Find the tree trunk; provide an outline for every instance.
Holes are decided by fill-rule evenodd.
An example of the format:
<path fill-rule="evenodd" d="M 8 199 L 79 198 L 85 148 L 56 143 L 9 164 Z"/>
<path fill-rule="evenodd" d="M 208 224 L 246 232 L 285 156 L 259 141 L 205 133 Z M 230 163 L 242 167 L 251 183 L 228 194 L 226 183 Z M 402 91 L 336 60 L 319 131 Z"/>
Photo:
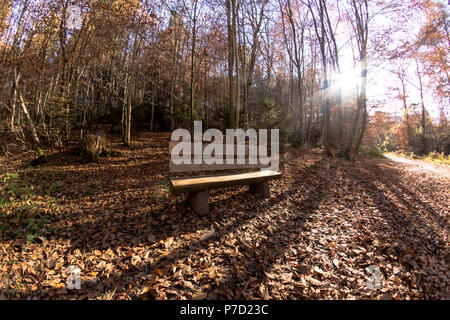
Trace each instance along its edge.
<path fill-rule="evenodd" d="M 236 97 L 235 112 L 234 129 L 237 129 L 239 127 L 240 113 L 240 79 L 239 60 L 239 56 L 238 52 L 240 48 L 240 42 L 238 38 L 239 27 L 239 23 L 238 19 L 239 11 L 238 5 L 236 4 L 236 0 L 233 0 L 233 30 L 234 46 L 235 66 L 236 88 Z"/>
<path fill-rule="evenodd" d="M 10 125 L 11 131 L 15 131 L 16 110 L 17 93 L 17 89 L 16 84 L 20 79 L 20 74 L 17 73 L 17 67 L 14 67 L 14 72 L 13 70 L 14 76 L 14 80 L 12 98 L 12 103 L 11 118 Z"/>
<path fill-rule="evenodd" d="M 424 101 L 423 90 L 423 86 L 422 79 L 419 67 L 418 61 L 416 58 L 416 67 L 419 83 L 420 94 L 422 110 L 421 119 L 421 154 L 424 155 L 428 153 L 428 151 L 426 139 L 426 113 Z"/>
<path fill-rule="evenodd" d="M 194 126 L 194 109 L 195 103 L 194 98 L 195 76 L 194 78 L 195 64 L 195 60 L 196 38 L 196 34 L 197 12 L 197 7 L 198 1 L 193 1 L 193 27 L 191 55 L 191 64 L 190 91 L 190 124 L 191 132 L 193 132 Z"/>
<path fill-rule="evenodd" d="M 132 105 L 132 91 L 131 87 L 132 85 L 130 82 L 127 98 L 127 103 L 125 121 L 126 119 L 125 141 L 125 145 L 130 146 L 131 144 L 131 125 Z"/>
<path fill-rule="evenodd" d="M 40 157 L 44 156 L 44 153 L 41 147 L 40 141 L 38 136 L 32 119 L 31 118 L 26 106 L 22 95 L 18 88 L 18 82 L 16 81 L 15 85 L 17 89 L 20 104 L 23 112 L 29 124 L 32 136 L 33 141 L 35 146 L 38 157 Z"/>
<path fill-rule="evenodd" d="M 150 127 L 150 132 L 153 132 L 154 130 L 154 120 L 155 104 L 155 93 L 153 92 L 152 94 L 151 109 Z"/>
<path fill-rule="evenodd" d="M 344 154 L 345 158 L 349 158 L 349 152 L 358 152 L 365 131 L 366 123 L 367 111 L 366 107 L 367 103 L 366 95 L 367 73 L 367 52 L 368 30 L 369 13 L 368 12 L 368 0 L 362 0 L 359 4 L 354 0 L 352 3 L 355 17 L 356 29 L 356 37 L 358 45 L 359 55 L 359 61 L 361 68 L 361 87 L 360 87 L 357 99 L 357 110 L 352 129 L 352 135 L 346 148 Z M 361 132 L 358 134 L 361 113 L 363 111 L 361 122 Z"/>
<path fill-rule="evenodd" d="M 406 87 L 403 76 L 404 75 L 398 74 L 402 87 L 402 99 L 404 111 L 404 119 L 406 127 L 406 148 L 410 148 L 411 147 L 412 139 L 412 135 L 409 118 L 409 112 L 407 104 L 406 95 Z"/>
<path fill-rule="evenodd" d="M 230 128 L 234 128 L 235 117 L 234 98 L 234 82 L 233 78 L 234 62 L 234 47 L 233 26 L 233 22 L 234 18 L 232 12 L 232 6 L 231 2 L 233 1 L 233 7 L 235 0 L 226 0 L 227 18 L 227 28 L 228 34 L 227 38 L 228 40 L 228 67 L 229 89 L 229 113 L 230 111 L 229 126 Z"/>

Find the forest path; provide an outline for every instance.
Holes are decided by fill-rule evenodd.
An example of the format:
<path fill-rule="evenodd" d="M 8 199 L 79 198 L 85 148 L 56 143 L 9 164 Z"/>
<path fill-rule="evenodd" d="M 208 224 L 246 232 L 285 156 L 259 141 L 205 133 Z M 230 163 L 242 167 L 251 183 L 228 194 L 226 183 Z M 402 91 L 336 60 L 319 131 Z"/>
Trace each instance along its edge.
<path fill-rule="evenodd" d="M 438 179 L 442 179 L 449 180 L 450 178 L 450 165 L 445 164 L 441 164 L 419 160 L 402 157 L 391 154 L 387 154 L 386 157 L 391 160 L 402 165 L 403 165 L 404 169 L 412 173 L 415 173 L 420 175 L 431 176 Z"/>
<path fill-rule="evenodd" d="M 247 193 L 245 186 L 211 191 L 210 197 L 210 215 L 198 218 L 187 204 L 183 195 L 171 196 L 167 183 L 169 133 L 143 133 L 133 137 L 133 147 L 124 147 L 119 137 L 110 137 L 112 147 L 121 153 L 118 157 L 101 159 L 99 163 L 82 164 L 71 153 L 55 151 L 49 155 L 50 161 L 43 166 L 23 168 L 23 164 L 31 158 L 31 153 L 2 161 L 9 174 L 0 173 L 0 271 L 5 275 L 0 280 L 0 298 L 169 299 L 419 299 L 449 299 L 449 209 L 450 205 L 448 167 L 400 158 L 382 159 L 357 158 L 355 162 L 326 157 L 320 149 L 298 148 L 292 152 L 290 161 L 281 163 L 282 178 L 271 183 L 272 196 L 267 200 Z M 78 265 L 82 271 L 82 290 L 66 289 L 67 269 L 71 265 Z M 367 281 L 372 278 L 375 265 L 380 271 L 380 289 L 371 289 Z"/>

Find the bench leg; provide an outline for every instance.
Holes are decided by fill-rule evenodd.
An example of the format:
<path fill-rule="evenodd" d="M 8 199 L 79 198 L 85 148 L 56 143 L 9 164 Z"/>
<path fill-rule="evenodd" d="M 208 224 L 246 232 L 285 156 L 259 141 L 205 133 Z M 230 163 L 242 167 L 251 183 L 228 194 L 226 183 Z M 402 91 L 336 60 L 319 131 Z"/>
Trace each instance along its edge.
<path fill-rule="evenodd" d="M 249 192 L 252 193 L 259 193 L 265 198 L 269 198 L 270 196 L 270 191 L 269 184 L 266 180 L 266 182 L 263 182 L 255 184 L 250 184 L 249 187 Z"/>
<path fill-rule="evenodd" d="M 208 196 L 208 191 L 200 191 L 202 192 L 190 193 L 188 195 L 188 200 L 195 212 L 201 216 L 205 215 L 209 213 Z"/>

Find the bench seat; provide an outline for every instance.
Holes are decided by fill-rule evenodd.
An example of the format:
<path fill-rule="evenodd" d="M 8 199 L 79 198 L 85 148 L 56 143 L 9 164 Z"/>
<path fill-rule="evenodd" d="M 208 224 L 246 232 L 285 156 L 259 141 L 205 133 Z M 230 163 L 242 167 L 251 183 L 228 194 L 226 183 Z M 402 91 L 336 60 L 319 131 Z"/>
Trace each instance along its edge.
<path fill-rule="evenodd" d="M 191 193 L 209 190 L 211 189 L 222 188 L 238 185 L 247 185 L 258 184 L 269 180 L 276 179 L 281 177 L 281 173 L 268 170 L 267 170 L 238 174 L 221 175 L 198 177 L 188 178 L 172 178 L 170 180 L 174 194 L 187 193 Z"/>
<path fill-rule="evenodd" d="M 256 160 L 250 157 L 250 145 L 223 145 L 223 160 L 220 164 L 215 162 L 211 164 L 207 164 L 203 158 L 203 154 L 210 143 L 203 143 L 200 150 L 192 142 L 189 149 L 185 146 L 186 150 L 192 150 L 187 156 L 192 161 L 183 162 L 175 164 L 172 160 L 172 149 L 180 143 L 176 141 L 171 141 L 169 145 L 169 153 L 171 157 L 169 164 L 169 179 L 173 194 L 187 194 L 187 200 L 198 215 L 207 215 L 209 211 L 208 197 L 209 199 L 209 190 L 229 187 L 237 185 L 248 185 L 248 190 L 250 193 L 259 194 L 264 198 L 270 198 L 270 191 L 269 180 L 277 179 L 281 177 L 282 173 L 270 170 L 272 163 L 268 164 L 264 164 L 258 154 Z M 201 163 L 196 163 L 196 160 L 200 155 Z M 243 150 L 245 150 L 244 154 L 240 154 L 236 151 Z M 230 157 L 233 161 L 231 163 L 227 163 Z M 191 177 L 185 177 L 188 173 Z M 231 155 L 226 153 L 231 151 Z M 220 153 L 216 156 L 220 157 Z M 183 150 L 183 157 L 185 150 Z M 220 174 L 216 173 L 224 172 Z"/>

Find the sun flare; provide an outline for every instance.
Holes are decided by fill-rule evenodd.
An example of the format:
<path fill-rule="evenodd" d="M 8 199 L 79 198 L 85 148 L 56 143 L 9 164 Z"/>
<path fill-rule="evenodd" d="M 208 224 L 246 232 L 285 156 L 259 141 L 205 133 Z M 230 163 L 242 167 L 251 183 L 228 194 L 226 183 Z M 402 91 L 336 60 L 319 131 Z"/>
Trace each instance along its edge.
<path fill-rule="evenodd" d="M 359 86 L 361 81 L 360 71 L 356 69 L 349 69 L 343 71 L 340 73 L 335 73 L 332 77 L 332 82 L 331 86 L 336 90 L 341 89 L 343 94 L 349 94 L 355 92 Z"/>

